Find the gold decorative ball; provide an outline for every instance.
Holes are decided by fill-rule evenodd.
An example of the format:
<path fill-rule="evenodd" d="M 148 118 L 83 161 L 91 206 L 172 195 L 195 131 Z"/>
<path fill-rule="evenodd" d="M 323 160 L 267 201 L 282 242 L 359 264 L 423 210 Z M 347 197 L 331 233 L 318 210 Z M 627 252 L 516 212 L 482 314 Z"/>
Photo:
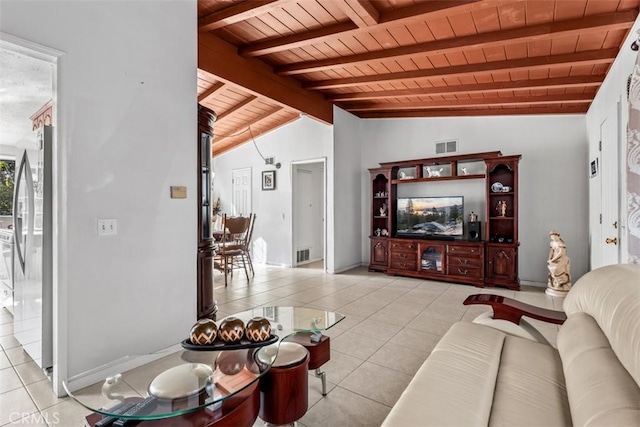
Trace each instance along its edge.
<path fill-rule="evenodd" d="M 266 340 L 270 338 L 271 332 L 271 327 L 270 323 L 266 318 L 262 317 L 255 317 L 248 321 L 246 327 L 245 334 L 248 339 L 253 342 L 261 342 Z"/>
<path fill-rule="evenodd" d="M 218 330 L 216 323 L 210 319 L 200 319 L 192 328 L 190 332 L 190 339 L 193 344 L 200 345 L 209 345 L 213 343 L 216 338 Z"/>
<path fill-rule="evenodd" d="M 222 320 L 219 327 L 218 333 L 221 340 L 227 343 L 237 343 L 243 338 L 244 334 L 244 323 L 241 319 L 234 317 L 229 317 Z"/>

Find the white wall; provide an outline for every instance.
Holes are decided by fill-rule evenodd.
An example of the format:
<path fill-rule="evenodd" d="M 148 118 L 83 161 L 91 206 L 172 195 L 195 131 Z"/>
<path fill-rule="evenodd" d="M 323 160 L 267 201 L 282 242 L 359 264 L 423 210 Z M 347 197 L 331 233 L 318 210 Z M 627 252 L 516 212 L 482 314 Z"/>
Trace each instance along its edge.
<path fill-rule="evenodd" d="M 266 166 L 251 142 L 220 155 L 214 152 L 213 169 L 215 173 L 214 184 L 214 198 L 220 196 L 223 212 L 230 212 L 231 196 L 231 173 L 233 169 L 252 168 L 252 207 L 257 216 L 253 237 L 253 258 L 255 262 L 287 266 L 292 266 L 292 204 L 291 163 L 296 161 L 325 158 L 331 159 L 332 147 L 332 132 L 331 127 L 304 116 L 298 120 L 256 139 L 256 144 L 264 156 L 275 157 L 274 163 L 281 162 L 281 168 L 276 170 L 276 191 L 262 191 L 261 186 L 262 171 L 275 169 L 273 165 Z M 332 190 L 328 186 L 327 200 L 332 199 Z"/>
<path fill-rule="evenodd" d="M 59 339 L 55 359 L 57 374 L 70 377 L 129 354 L 143 353 L 180 342 L 196 319 L 196 147 L 196 114 L 197 21 L 195 0 L 163 1 L 98 1 L 2 1 L 0 24 L 2 32 L 62 51 L 58 64 L 56 111 L 57 121 L 54 194 L 58 203 L 54 229 L 57 233 L 55 284 L 57 299 L 54 313 Z M 97 237 L 96 218 L 117 218 L 119 233 L 113 237 Z M 188 199 L 169 199 L 169 185 L 188 186 Z"/>
<path fill-rule="evenodd" d="M 459 154 L 500 150 L 504 155 L 521 154 L 519 184 L 519 276 L 522 281 L 546 282 L 549 240 L 548 233 L 552 230 L 558 230 L 567 244 L 572 263 L 572 273 L 576 279 L 586 272 L 588 267 L 587 179 L 587 141 L 584 116 L 574 115 L 561 116 L 531 116 L 407 119 L 371 119 L 362 121 L 362 170 L 375 167 L 381 162 L 435 157 L 435 141 L 459 139 Z M 369 249 L 367 236 L 369 225 L 369 177 L 367 173 L 362 182 L 362 207 L 361 211 L 362 233 L 362 262 L 368 263 Z M 472 198 L 473 206 L 465 209 L 465 218 L 472 209 L 479 215 L 484 223 L 484 204 L 479 213 L 476 209 L 478 202 Z M 463 193 L 462 186 L 467 186 L 467 182 L 459 184 Z M 453 189 L 447 188 L 445 192 L 450 193 Z"/>
<path fill-rule="evenodd" d="M 357 117 L 334 106 L 334 165 L 335 169 L 332 174 L 334 179 L 334 196 L 333 217 L 335 222 L 334 235 L 335 246 L 334 251 L 335 262 L 330 271 L 341 272 L 362 264 L 362 255 L 363 239 L 368 240 L 368 233 L 362 233 L 363 207 L 361 203 L 362 195 L 362 180 L 370 175 L 362 166 L 361 158 L 369 148 L 366 144 L 367 138 L 363 137 L 363 121 Z M 367 188 L 366 194 L 370 194 Z"/>
<path fill-rule="evenodd" d="M 628 114 L 627 93 L 627 79 L 633 70 L 637 53 L 630 48 L 632 41 L 637 40 L 640 26 L 640 15 L 630 31 L 596 96 L 586 115 L 587 130 L 589 145 L 589 159 L 602 158 L 598 148 L 600 137 L 600 125 L 608 117 L 615 118 L 617 113 L 617 102 L 621 101 L 620 127 L 618 131 L 621 140 L 619 156 L 620 187 L 603 190 L 616 192 L 626 188 L 626 159 Z M 601 205 L 601 173 L 596 178 L 589 180 L 589 193 L 590 197 L 589 210 L 589 229 L 592 243 L 591 250 L 591 259 L 595 262 L 600 259 L 601 243 L 606 236 L 602 236 L 599 215 L 606 207 Z M 621 197 L 620 204 L 620 254 L 622 263 L 628 261 L 628 250 L 626 236 L 627 208 L 625 197 Z"/>

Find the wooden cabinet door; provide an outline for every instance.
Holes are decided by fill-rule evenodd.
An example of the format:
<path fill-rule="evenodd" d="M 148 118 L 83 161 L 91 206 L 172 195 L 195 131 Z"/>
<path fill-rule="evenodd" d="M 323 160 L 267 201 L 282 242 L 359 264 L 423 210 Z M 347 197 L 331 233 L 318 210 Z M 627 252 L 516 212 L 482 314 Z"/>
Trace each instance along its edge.
<path fill-rule="evenodd" d="M 386 271 L 388 263 L 389 251 L 389 243 L 388 239 L 382 238 L 371 238 L 370 245 L 370 260 L 369 269 L 377 271 Z"/>
<path fill-rule="evenodd" d="M 502 279 L 512 281 L 516 279 L 516 249 L 512 247 L 503 247 L 489 246 L 487 250 L 487 265 L 486 274 L 487 278 L 496 279 Z"/>
<path fill-rule="evenodd" d="M 371 259 L 373 264 L 387 266 L 387 254 L 388 252 L 387 247 L 388 245 L 386 240 L 375 240 L 372 249 Z"/>

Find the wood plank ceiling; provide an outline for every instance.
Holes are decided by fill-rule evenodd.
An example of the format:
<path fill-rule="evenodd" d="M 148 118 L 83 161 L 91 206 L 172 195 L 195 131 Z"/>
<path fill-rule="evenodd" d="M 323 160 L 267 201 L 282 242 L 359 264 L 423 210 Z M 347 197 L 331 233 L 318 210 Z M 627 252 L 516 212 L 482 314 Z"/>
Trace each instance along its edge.
<path fill-rule="evenodd" d="M 465 116 L 493 115 L 585 113 L 617 54 L 622 44 L 638 13 L 639 0 L 225 0 L 198 0 L 199 34 L 198 61 L 198 101 L 218 114 L 213 148 L 215 156 L 306 114 L 326 123 L 332 123 L 332 103 L 362 118 Z"/>

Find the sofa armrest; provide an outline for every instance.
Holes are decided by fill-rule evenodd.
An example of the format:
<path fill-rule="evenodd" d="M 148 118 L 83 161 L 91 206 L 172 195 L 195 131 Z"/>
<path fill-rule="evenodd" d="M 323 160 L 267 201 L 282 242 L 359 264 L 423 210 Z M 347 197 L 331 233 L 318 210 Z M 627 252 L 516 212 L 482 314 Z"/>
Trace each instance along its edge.
<path fill-rule="evenodd" d="M 491 305 L 494 313 L 493 318 L 496 319 L 506 320 L 519 325 L 522 316 L 526 316 L 549 323 L 558 324 L 563 324 L 568 316 L 562 311 L 556 311 L 542 308 L 531 305 L 509 298 L 497 295 L 489 294 L 476 294 L 468 297 L 463 303 L 465 305 L 473 305 L 478 304 Z"/>

